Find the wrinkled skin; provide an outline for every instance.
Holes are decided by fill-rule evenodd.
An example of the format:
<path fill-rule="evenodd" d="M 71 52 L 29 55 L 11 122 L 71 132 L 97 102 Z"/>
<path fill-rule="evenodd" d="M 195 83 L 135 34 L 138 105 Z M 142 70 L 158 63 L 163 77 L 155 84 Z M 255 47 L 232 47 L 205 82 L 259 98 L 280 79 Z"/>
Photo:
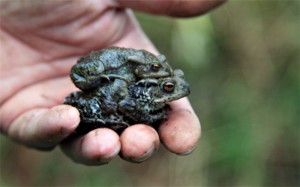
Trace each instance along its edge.
<path fill-rule="evenodd" d="M 124 120 L 124 116 L 117 112 L 118 105 L 118 101 L 114 100 L 111 95 L 110 85 L 91 91 L 87 92 L 75 92 L 71 94 L 65 99 L 64 103 L 76 107 L 79 111 L 81 120 L 79 126 L 76 131 L 76 134 L 79 135 L 85 134 L 90 131 L 97 128 L 101 127 L 105 127 L 110 128 L 118 132 L 119 132 L 130 125 Z"/>
<path fill-rule="evenodd" d="M 112 46 L 120 46 L 144 49 L 158 55 L 156 49 L 142 31 L 129 8 L 157 15 L 165 15 L 181 17 L 189 17 L 203 14 L 224 2 L 207 0 L 199 1 L 180 1 L 176 0 L 164 1 L 153 1 L 143 0 L 137 1 L 117 0 L 94 1 L 90 0 L 80 1 L 54 1 L 50 0 L 38 1 L 1 0 L 0 5 L 0 34 L 1 46 L 0 55 L 1 59 L 0 74 L 1 85 L 0 104 L 0 131 L 8 137 L 24 145 L 41 150 L 50 150 L 59 145 L 65 154 L 75 162 L 87 165 L 99 165 L 107 163 L 116 157 L 120 152 L 125 160 L 141 162 L 152 156 L 160 141 L 170 151 L 177 154 L 188 154 L 195 148 L 200 137 L 200 123 L 186 97 L 170 103 L 173 112 L 168 113 L 168 123 L 162 123 L 157 132 L 152 128 L 142 124 L 130 126 L 120 136 L 110 129 L 103 128 L 94 130 L 83 136 L 72 141 L 64 142 L 65 138 L 72 134 L 78 126 L 80 119 L 78 110 L 71 106 L 61 104 L 63 100 L 69 93 L 77 90 L 69 79 L 69 71 L 79 57 L 93 50 L 97 50 Z"/>
<path fill-rule="evenodd" d="M 129 86 L 129 97 L 123 100 L 119 104 L 119 109 L 123 114 L 125 116 L 130 119 L 129 122 L 136 123 L 153 124 L 163 119 L 167 119 L 166 109 L 173 109 L 167 107 L 166 103 L 172 101 L 177 100 L 188 95 L 190 91 L 188 83 L 184 80 L 184 73 L 180 70 L 175 70 L 173 76 L 165 78 L 161 78 L 157 80 L 153 80 L 151 85 L 133 84 Z M 165 87 L 171 84 L 173 87 Z"/>
<path fill-rule="evenodd" d="M 111 84 L 99 88 L 93 91 L 85 92 L 75 92 L 66 98 L 64 103 L 74 106 L 80 111 L 81 123 L 77 131 L 78 134 L 83 134 L 98 127 L 107 127 L 119 132 L 120 132 L 130 125 L 141 123 L 151 125 L 163 119 L 167 119 L 166 110 L 165 112 L 166 102 L 173 101 L 189 95 L 189 85 L 184 79 L 184 73 L 180 70 L 175 70 L 173 76 L 168 77 L 166 78 L 154 79 L 151 84 L 131 83 L 128 88 L 128 94 L 125 98 L 120 98 L 112 99 L 112 93 Z M 172 88 L 164 87 L 169 84 L 172 84 Z"/>
<path fill-rule="evenodd" d="M 102 79 L 108 79 L 105 81 L 110 81 L 115 78 L 123 80 L 128 83 L 136 81 L 137 79 L 146 78 L 154 78 L 165 77 L 171 75 L 172 70 L 167 61 L 165 55 L 160 55 L 156 56 L 148 51 L 142 50 L 137 50 L 130 48 L 111 47 L 100 51 L 94 51 L 80 58 L 77 63 L 72 67 L 71 72 L 71 78 L 76 87 L 82 90 L 91 90 L 96 88 L 100 86 L 103 81 Z"/>

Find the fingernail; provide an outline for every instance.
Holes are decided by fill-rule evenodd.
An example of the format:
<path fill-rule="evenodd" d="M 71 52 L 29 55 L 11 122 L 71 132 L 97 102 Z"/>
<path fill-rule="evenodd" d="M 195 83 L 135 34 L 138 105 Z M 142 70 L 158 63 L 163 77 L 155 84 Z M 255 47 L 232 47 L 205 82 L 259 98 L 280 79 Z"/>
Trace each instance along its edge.
<path fill-rule="evenodd" d="M 154 144 L 150 149 L 148 149 L 145 153 L 138 157 L 132 158 L 134 157 L 129 158 L 130 160 L 131 161 L 136 163 L 140 163 L 146 160 L 152 156 L 158 149 L 158 146 L 157 148 Z"/>
<path fill-rule="evenodd" d="M 117 156 L 120 151 L 121 145 L 122 144 L 118 144 L 115 148 L 115 150 L 109 154 L 104 157 L 100 158 L 96 161 L 98 161 L 98 163 L 104 164 L 108 164 L 111 160 Z"/>
<path fill-rule="evenodd" d="M 195 148 L 192 149 L 182 153 L 178 153 L 178 155 L 183 156 L 191 154 L 195 149 Z"/>
<path fill-rule="evenodd" d="M 106 165 L 110 162 L 109 161 L 105 161 L 102 159 L 98 159 L 97 161 L 98 165 Z"/>

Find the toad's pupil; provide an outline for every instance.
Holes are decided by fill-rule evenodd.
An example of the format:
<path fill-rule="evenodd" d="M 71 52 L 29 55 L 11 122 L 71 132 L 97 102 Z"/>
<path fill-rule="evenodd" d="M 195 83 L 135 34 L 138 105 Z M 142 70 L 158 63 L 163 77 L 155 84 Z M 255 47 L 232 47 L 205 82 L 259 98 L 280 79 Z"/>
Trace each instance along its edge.
<path fill-rule="evenodd" d="M 171 82 L 166 82 L 165 84 L 164 82 L 163 89 L 168 92 L 172 92 L 174 90 L 175 86 L 175 84 Z"/>
<path fill-rule="evenodd" d="M 152 70 L 154 71 L 158 71 L 160 67 L 158 64 L 153 64 L 151 67 Z"/>

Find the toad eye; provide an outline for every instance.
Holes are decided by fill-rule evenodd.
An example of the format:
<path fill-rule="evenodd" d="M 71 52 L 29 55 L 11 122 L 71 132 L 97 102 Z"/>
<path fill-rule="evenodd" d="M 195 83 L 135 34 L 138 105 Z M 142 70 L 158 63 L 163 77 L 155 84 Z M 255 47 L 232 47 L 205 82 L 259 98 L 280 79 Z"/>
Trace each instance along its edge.
<path fill-rule="evenodd" d="M 151 66 L 151 70 L 156 72 L 159 71 L 160 67 L 160 65 L 158 64 L 152 64 Z"/>
<path fill-rule="evenodd" d="M 174 91 L 175 85 L 173 82 L 165 82 L 163 85 L 163 90 L 167 92 L 173 92 Z"/>

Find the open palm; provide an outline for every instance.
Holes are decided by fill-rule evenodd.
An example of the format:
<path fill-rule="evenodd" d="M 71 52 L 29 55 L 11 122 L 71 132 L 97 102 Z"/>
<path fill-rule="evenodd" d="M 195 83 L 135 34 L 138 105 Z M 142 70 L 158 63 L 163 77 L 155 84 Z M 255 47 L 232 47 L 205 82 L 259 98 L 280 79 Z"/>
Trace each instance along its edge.
<path fill-rule="evenodd" d="M 184 5 L 183 11 L 179 11 L 170 5 L 179 4 L 176 0 L 162 3 L 158 6 L 158 2 L 145 1 L 133 2 L 108 0 L 104 1 L 89 1 L 1 1 L 1 26 L 0 30 L 1 52 L 1 60 L 0 75 L 1 79 L 0 114 L 0 130 L 10 137 L 28 146 L 44 150 L 50 150 L 60 143 L 64 152 L 76 162 L 93 165 L 106 163 L 120 153 L 124 159 L 135 162 L 140 162 L 149 158 L 158 147 L 160 140 L 171 151 L 178 154 L 186 154 L 193 150 L 200 136 L 200 124 L 186 98 L 172 103 L 173 112 L 170 114 L 168 122 L 161 125 L 158 133 L 150 127 L 142 124 L 129 127 L 124 131 L 120 137 L 112 130 L 104 128 L 92 131 L 84 136 L 71 141 L 62 141 L 76 130 L 80 120 L 78 110 L 68 105 L 62 105 L 63 100 L 68 94 L 76 89 L 69 78 L 69 70 L 79 57 L 93 50 L 98 50 L 110 46 L 132 47 L 138 49 L 145 49 L 154 53 L 158 53 L 151 43 L 140 29 L 130 10 L 121 7 L 126 6 L 153 13 L 181 15 L 190 15 L 199 14 L 215 6 L 221 2 L 212 3 L 208 1 L 199 2 L 193 1 Z M 188 10 L 189 6 L 192 11 Z"/>

